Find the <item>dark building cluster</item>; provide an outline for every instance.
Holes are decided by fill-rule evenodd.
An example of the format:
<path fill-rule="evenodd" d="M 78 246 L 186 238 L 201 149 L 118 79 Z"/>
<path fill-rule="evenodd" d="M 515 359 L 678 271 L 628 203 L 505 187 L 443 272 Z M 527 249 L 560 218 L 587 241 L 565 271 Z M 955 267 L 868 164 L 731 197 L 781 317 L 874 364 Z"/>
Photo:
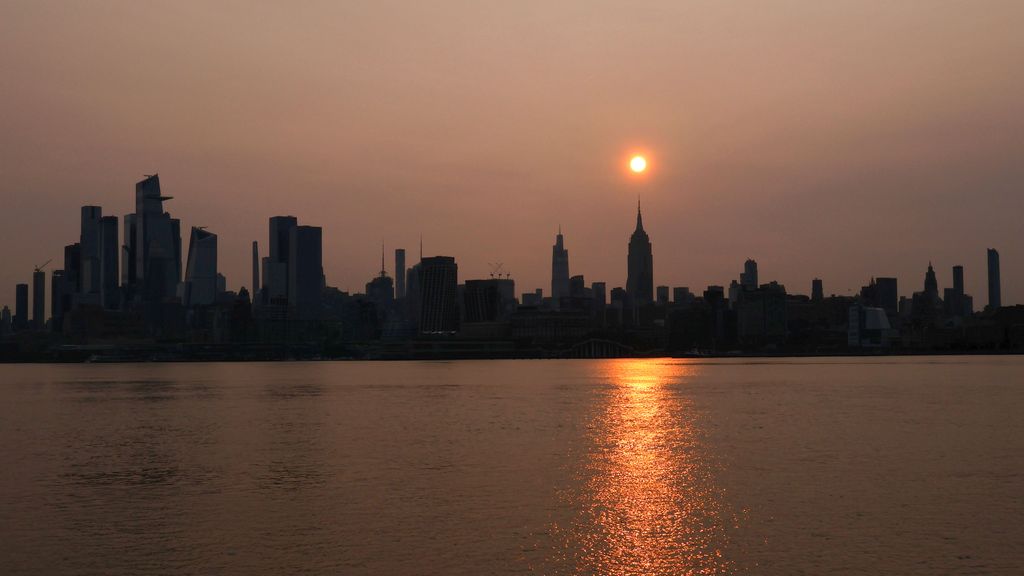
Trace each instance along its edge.
<path fill-rule="evenodd" d="M 8 360 L 169 360 L 302 358 L 609 357 L 645 355 L 796 354 L 1024 350 L 1024 306 L 1002 307 L 998 252 L 988 250 L 988 306 L 977 312 L 972 297 L 964 292 L 964 267 L 952 267 L 953 285 L 940 291 L 934 270 L 929 263 L 921 291 L 901 298 L 896 277 L 872 277 L 857 296 L 826 296 L 822 279 L 813 279 L 810 296 L 791 294 L 778 282 L 760 283 L 757 261 L 747 259 L 737 280 L 694 293 L 687 287 L 655 286 L 653 250 L 638 203 L 635 228 L 628 240 L 625 287 L 612 287 L 571 274 L 569 252 L 560 228 L 552 248 L 550 294 L 538 289 L 517 295 L 514 279 L 497 264 L 488 278 L 460 280 L 455 257 L 422 255 L 408 268 L 405 249 L 394 250 L 394 278 L 388 274 L 383 250 L 380 271 L 353 295 L 328 285 L 322 268 L 323 238 L 320 227 L 301 225 L 294 216 L 270 217 L 264 257 L 260 258 L 260 241 L 252 242 L 252 275 L 249 289 L 231 292 L 218 269 L 218 235 L 202 227 L 191 228 L 183 260 L 180 221 L 167 213 L 157 174 L 135 184 L 135 212 L 122 217 L 104 216 L 100 206 L 83 206 L 78 241 L 65 247 L 62 267 L 50 272 L 49 317 L 46 308 L 46 262 L 32 272 L 31 309 L 29 284 L 17 284 L 14 313 L 5 305 L 0 316 L 0 358 Z"/>

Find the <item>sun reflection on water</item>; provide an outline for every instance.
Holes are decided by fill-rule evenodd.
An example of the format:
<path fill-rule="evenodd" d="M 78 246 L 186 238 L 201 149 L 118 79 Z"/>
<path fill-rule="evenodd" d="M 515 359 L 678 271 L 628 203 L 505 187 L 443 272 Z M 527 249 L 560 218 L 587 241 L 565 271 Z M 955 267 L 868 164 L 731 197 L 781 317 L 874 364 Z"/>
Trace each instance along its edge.
<path fill-rule="evenodd" d="M 694 409 L 683 387 L 698 367 L 659 360 L 626 360 L 601 364 L 602 377 L 610 386 L 601 411 L 590 425 L 591 453 L 579 475 L 579 492 L 568 495 L 579 514 L 570 531 L 566 551 L 578 574 L 654 575 L 719 574 L 729 572 L 730 564 L 723 555 L 726 542 L 719 492 L 713 483 L 711 463 L 701 448 Z"/>

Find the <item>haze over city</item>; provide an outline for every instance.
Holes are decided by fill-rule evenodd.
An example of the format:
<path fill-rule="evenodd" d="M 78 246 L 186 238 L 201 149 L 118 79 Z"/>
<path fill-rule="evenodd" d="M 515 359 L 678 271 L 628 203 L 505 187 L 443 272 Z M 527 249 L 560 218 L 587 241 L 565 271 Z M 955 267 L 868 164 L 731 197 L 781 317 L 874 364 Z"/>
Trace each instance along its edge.
<path fill-rule="evenodd" d="M 463 278 L 485 278 L 491 262 L 504 262 L 520 292 L 550 286 L 550 247 L 560 224 L 571 256 L 571 273 L 624 286 L 626 249 L 639 194 L 653 247 L 656 283 L 697 289 L 735 279 L 747 257 L 757 259 L 763 278 L 780 281 L 790 292 L 809 293 L 811 278 L 823 278 L 826 293 L 853 294 L 873 276 L 899 276 L 901 295 L 920 289 L 927 262 L 934 262 L 941 286 L 950 286 L 950 266 L 964 264 L 966 291 L 984 299 L 986 247 L 1000 249 L 1004 303 L 1024 302 L 1019 215 L 1023 213 L 1024 75 L 1008 73 L 1024 66 L 1024 4 L 1017 2 L 778 2 L 512 3 L 305 3 L 301 8 L 236 2 L 74 3 L 0 1 L 0 195 L 3 201 L 0 303 L 14 304 L 14 285 L 75 240 L 80 205 L 93 204 L 118 217 L 133 211 L 133 185 L 144 175 L 159 171 L 170 209 L 185 227 L 206 226 L 220 238 L 220 266 L 232 290 L 249 284 L 251 241 L 266 241 L 268 217 L 286 213 L 324 229 L 323 267 L 329 284 L 356 291 L 379 270 L 380 243 L 415 254 L 422 234 L 425 254 L 455 255 Z M 629 177 L 626 162 L 635 151 L 645 151 L 651 164 L 644 180 Z"/>

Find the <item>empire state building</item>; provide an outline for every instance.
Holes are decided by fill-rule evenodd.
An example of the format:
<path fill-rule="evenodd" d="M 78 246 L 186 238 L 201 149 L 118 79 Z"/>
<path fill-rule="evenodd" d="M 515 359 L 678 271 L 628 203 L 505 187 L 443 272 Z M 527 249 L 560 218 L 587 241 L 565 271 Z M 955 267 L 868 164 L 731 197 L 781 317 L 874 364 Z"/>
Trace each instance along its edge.
<path fill-rule="evenodd" d="M 643 229 L 639 200 L 635 230 L 631 236 L 628 249 L 628 273 L 626 286 L 627 296 L 635 307 L 653 302 L 654 291 L 652 246 L 647 233 Z"/>

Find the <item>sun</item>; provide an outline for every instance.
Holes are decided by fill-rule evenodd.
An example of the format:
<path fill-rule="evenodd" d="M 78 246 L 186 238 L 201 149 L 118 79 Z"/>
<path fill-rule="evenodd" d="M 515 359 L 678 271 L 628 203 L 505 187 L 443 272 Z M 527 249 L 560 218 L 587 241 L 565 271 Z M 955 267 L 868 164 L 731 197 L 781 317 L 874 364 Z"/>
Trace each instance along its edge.
<path fill-rule="evenodd" d="M 647 162 L 645 158 L 640 155 L 636 155 L 631 158 L 629 162 L 629 166 L 631 171 L 638 174 L 644 172 L 647 168 Z"/>

